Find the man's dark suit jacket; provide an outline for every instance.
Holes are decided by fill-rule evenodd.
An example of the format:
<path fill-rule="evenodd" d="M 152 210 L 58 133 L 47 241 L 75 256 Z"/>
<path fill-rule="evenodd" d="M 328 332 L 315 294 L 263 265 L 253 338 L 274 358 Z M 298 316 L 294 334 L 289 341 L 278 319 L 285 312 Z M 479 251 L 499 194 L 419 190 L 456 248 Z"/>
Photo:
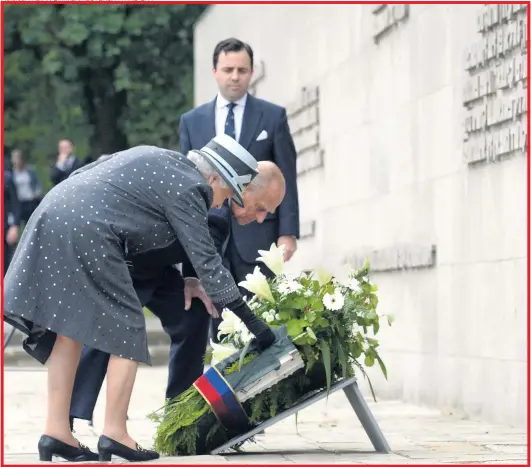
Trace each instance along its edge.
<path fill-rule="evenodd" d="M 4 206 L 4 241 L 5 239 L 5 234 L 11 225 L 20 225 L 21 211 L 21 206 L 17 196 L 16 188 L 13 179 L 12 171 L 4 170 L 4 200 L 3 198 Z"/>
<path fill-rule="evenodd" d="M 296 165 L 296 152 L 289 128 L 285 109 L 269 102 L 248 95 L 243 116 L 242 128 L 239 143 L 244 147 L 259 161 L 271 161 L 277 164 L 286 179 L 286 196 L 274 214 L 269 214 L 261 225 L 255 222 L 242 227 L 233 218 L 231 222 L 232 240 L 243 260 L 249 263 L 254 263 L 259 249 L 268 250 L 279 236 L 288 235 L 299 237 L 299 212 Z M 216 99 L 200 106 L 184 114 L 180 120 L 180 153 L 186 154 L 193 149 L 200 149 L 216 136 L 215 127 L 215 107 Z M 265 130 L 268 138 L 257 141 L 257 137 Z"/>

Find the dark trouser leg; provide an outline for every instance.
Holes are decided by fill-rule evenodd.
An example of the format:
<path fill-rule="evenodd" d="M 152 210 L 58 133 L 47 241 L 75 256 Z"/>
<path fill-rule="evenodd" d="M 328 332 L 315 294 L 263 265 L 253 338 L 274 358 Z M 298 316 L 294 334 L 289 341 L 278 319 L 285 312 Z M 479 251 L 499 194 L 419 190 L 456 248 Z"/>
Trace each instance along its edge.
<path fill-rule="evenodd" d="M 21 220 L 25 223 L 27 223 L 33 212 L 36 208 L 38 206 L 38 202 L 34 201 L 25 201 L 21 202 Z"/>
<path fill-rule="evenodd" d="M 70 417 L 88 420 L 92 420 L 94 409 L 107 371 L 107 367 L 109 360 L 109 354 L 85 346 L 81 355 L 74 383 L 70 411 Z"/>
<path fill-rule="evenodd" d="M 6 273 L 10 264 L 11 259 L 13 254 L 13 248 L 5 241 L 6 231 L 4 233 L 4 252 L 3 256 L 4 268 L 4 277 Z"/>
<path fill-rule="evenodd" d="M 152 298 L 146 305 L 161 321 L 164 330 L 170 337 L 171 341 L 169 367 L 168 382 L 166 393 L 166 398 L 173 398 L 188 389 L 203 372 L 205 355 L 208 333 L 209 316 L 204 306 L 200 300 L 194 299 L 189 310 L 184 310 L 184 282 L 179 272 L 169 267 L 166 276 L 163 282 L 155 292 Z"/>

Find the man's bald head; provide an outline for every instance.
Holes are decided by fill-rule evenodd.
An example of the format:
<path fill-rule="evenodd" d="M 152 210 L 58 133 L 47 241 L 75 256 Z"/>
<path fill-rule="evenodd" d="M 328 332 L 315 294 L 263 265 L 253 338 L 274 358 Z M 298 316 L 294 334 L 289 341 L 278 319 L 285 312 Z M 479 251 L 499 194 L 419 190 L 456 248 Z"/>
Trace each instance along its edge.
<path fill-rule="evenodd" d="M 281 171 L 277 165 L 269 161 L 260 161 L 258 164 L 258 174 L 243 192 L 244 208 L 240 207 L 233 203 L 232 208 L 233 215 L 239 223 L 243 225 L 254 221 L 263 222 L 268 213 L 273 213 L 282 201 L 285 195 L 286 187 L 285 179 Z"/>

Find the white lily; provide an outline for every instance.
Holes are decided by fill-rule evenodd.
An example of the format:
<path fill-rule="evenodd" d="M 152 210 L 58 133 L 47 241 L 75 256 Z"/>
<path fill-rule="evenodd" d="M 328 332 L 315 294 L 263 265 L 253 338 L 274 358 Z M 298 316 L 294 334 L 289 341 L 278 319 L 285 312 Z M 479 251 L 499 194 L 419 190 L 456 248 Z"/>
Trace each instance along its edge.
<path fill-rule="evenodd" d="M 285 246 L 283 244 L 279 247 L 273 242 L 269 250 L 258 250 L 259 256 L 256 261 L 262 262 L 277 276 L 283 272 L 285 264 L 284 261 L 284 250 Z"/>
<path fill-rule="evenodd" d="M 314 270 L 314 274 L 320 285 L 322 286 L 326 284 L 331 280 L 333 276 L 327 271 L 323 268 L 319 266 Z"/>
<path fill-rule="evenodd" d="M 238 285 L 246 289 L 255 294 L 259 297 L 264 299 L 274 304 L 274 299 L 270 288 L 266 278 L 264 274 L 260 270 L 258 266 L 256 266 L 253 273 L 246 275 L 246 280 L 239 283 Z"/>
<path fill-rule="evenodd" d="M 224 335 L 229 335 L 233 334 L 237 327 L 238 321 L 242 322 L 233 312 L 225 308 L 222 312 L 221 316 L 223 320 L 219 325 L 218 330 L 218 337 Z"/>
<path fill-rule="evenodd" d="M 230 344 L 217 344 L 210 340 L 210 344 L 212 348 L 212 360 L 211 365 L 213 366 L 215 365 L 224 359 L 236 353 L 239 349 Z"/>

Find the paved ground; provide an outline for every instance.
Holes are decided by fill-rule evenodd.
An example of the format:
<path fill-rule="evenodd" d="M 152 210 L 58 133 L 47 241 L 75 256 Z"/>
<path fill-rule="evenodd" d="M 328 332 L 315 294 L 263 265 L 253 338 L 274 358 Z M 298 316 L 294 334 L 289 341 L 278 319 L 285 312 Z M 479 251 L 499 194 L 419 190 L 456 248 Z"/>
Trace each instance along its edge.
<path fill-rule="evenodd" d="M 393 401 L 368 402 L 393 451 L 390 455 L 376 454 L 342 392 L 299 412 L 297 430 L 293 416 L 268 429 L 265 435 L 258 436 L 256 444 L 244 445 L 245 453 L 231 453 L 220 456 L 171 457 L 162 458 L 154 463 L 234 463 L 245 464 L 264 463 L 287 464 L 296 463 L 403 464 L 463 463 L 476 464 L 492 463 L 513 464 L 526 464 L 527 452 L 526 433 L 514 428 L 444 416 L 437 411 Z M 37 367 L 7 367 L 5 371 L 5 433 L 4 444 L 6 464 L 33 463 L 38 460 L 36 447 L 44 422 L 46 373 Z M 163 367 L 145 368 L 139 370 L 130 411 L 130 431 L 139 443 L 149 448 L 155 427 L 144 416 L 161 405 L 166 379 L 166 371 Z M 76 424 L 76 432 L 82 442 L 95 449 L 103 415 L 104 403 L 103 399 L 97 406 L 94 430 L 84 422 Z"/>

